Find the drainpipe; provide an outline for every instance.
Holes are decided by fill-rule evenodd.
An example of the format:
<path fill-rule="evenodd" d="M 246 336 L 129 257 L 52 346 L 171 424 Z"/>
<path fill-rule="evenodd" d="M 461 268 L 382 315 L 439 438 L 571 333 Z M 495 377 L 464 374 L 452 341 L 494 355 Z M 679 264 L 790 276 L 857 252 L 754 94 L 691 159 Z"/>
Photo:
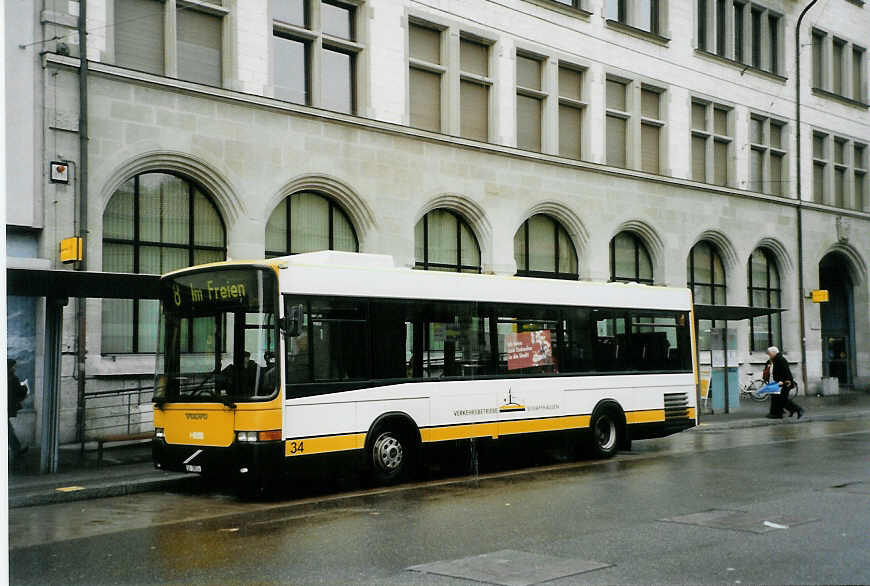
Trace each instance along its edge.
<path fill-rule="evenodd" d="M 87 0 L 80 0 L 79 7 L 78 33 L 80 54 L 79 85 L 80 112 L 79 117 L 79 163 L 78 168 L 79 190 L 79 236 L 82 240 L 82 260 L 78 263 L 77 270 L 83 271 L 87 270 L 88 245 L 87 247 L 88 227 L 88 94 L 87 90 L 88 76 L 87 43 Z M 86 298 L 78 297 L 76 301 L 76 311 L 78 319 L 77 344 L 77 438 L 84 446 L 86 358 L 87 352 L 87 326 L 86 313 L 87 307 Z"/>
<path fill-rule="evenodd" d="M 801 37 L 800 33 L 802 20 L 809 10 L 816 4 L 817 0 L 811 0 L 799 15 L 795 29 L 795 69 L 796 139 L 796 167 L 797 177 L 796 181 L 797 203 L 796 211 L 797 217 L 798 274 L 800 335 L 801 339 L 801 375 L 804 392 L 807 392 L 806 324 L 804 301 L 804 267 L 802 213 L 802 197 L 801 186 L 802 182 L 801 129 Z"/>

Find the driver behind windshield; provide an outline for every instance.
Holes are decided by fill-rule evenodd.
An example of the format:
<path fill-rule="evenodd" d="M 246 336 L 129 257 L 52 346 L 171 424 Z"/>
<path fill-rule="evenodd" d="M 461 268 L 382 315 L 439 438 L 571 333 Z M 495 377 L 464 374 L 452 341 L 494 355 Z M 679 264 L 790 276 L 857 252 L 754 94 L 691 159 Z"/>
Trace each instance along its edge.
<path fill-rule="evenodd" d="M 236 364 L 232 363 L 223 369 L 221 373 L 221 382 L 219 389 L 225 391 L 228 395 L 251 396 L 255 394 L 259 365 L 251 359 L 251 353 L 246 351 L 243 356 L 243 364 L 240 375 L 238 379 L 238 393 L 232 393 L 232 387 L 236 380 Z"/>

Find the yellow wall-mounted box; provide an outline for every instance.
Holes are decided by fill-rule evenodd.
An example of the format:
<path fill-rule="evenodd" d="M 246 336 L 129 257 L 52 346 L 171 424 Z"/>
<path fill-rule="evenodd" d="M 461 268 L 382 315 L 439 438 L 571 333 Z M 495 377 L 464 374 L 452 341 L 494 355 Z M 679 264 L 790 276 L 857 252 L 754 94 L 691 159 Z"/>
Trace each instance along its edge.
<path fill-rule="evenodd" d="M 66 263 L 78 262 L 83 260 L 82 238 L 76 237 L 61 239 L 60 246 L 60 258 L 61 262 Z"/>
<path fill-rule="evenodd" d="M 829 301 L 829 290 L 811 290 L 811 299 L 813 303 L 821 303 Z"/>

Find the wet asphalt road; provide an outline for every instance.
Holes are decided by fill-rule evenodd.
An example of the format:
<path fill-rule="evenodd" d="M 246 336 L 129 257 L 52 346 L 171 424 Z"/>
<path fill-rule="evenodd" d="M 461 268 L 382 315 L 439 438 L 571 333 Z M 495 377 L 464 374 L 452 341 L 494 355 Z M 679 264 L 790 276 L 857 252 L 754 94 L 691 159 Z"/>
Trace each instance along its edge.
<path fill-rule="evenodd" d="M 245 503 L 225 493 L 180 494 L 158 493 L 11 510 L 11 580 L 17 584 L 188 583 L 470 584 L 464 580 L 407 570 L 410 566 L 505 550 L 606 563 L 608 568 L 557 579 L 552 583 L 870 583 L 870 419 L 733 430 L 695 430 L 668 438 L 635 443 L 634 451 L 607 462 L 569 462 L 558 456 L 536 468 L 513 468 L 465 479 L 443 478 L 381 490 L 326 490 L 326 494 L 262 503 Z M 758 528 L 764 520 L 792 517 L 788 527 L 763 534 L 666 522 L 661 520 L 713 509 L 745 511 Z"/>

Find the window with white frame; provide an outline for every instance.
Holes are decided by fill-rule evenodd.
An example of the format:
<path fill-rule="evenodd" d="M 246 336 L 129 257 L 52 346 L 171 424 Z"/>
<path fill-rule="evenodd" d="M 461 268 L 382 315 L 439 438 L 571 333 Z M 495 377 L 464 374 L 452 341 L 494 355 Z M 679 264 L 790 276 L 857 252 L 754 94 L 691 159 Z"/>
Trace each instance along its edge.
<path fill-rule="evenodd" d="M 784 187 L 788 176 L 785 167 L 786 126 L 784 122 L 761 115 L 752 114 L 750 118 L 750 131 L 749 135 L 750 149 L 750 174 L 748 186 L 749 190 L 776 195 L 784 195 L 789 191 Z"/>
<path fill-rule="evenodd" d="M 607 20 L 617 22 L 657 35 L 662 35 L 665 5 L 668 0 L 606 0 L 605 7 L 605 15 Z"/>
<path fill-rule="evenodd" d="M 813 135 L 813 200 L 817 203 L 826 203 L 827 197 L 827 178 L 828 156 L 828 135 L 820 132 L 814 132 Z"/>
<path fill-rule="evenodd" d="M 487 141 L 489 137 L 489 113 L 490 91 L 493 81 L 490 75 L 490 48 L 488 44 L 472 38 L 461 37 L 460 45 L 460 136 L 481 141 Z"/>
<path fill-rule="evenodd" d="M 442 85 L 446 68 L 442 63 L 442 30 L 433 26 L 412 21 L 409 25 L 409 84 L 410 126 L 437 132 L 442 131 Z"/>
<path fill-rule="evenodd" d="M 641 87 L 641 124 L 640 128 L 641 144 L 641 155 L 640 168 L 644 171 L 659 174 L 662 170 L 660 147 L 662 141 L 661 132 L 664 125 L 661 104 L 662 93 L 657 89 Z"/>
<path fill-rule="evenodd" d="M 222 5 L 221 0 L 203 0 L 195 2 L 176 0 L 174 10 L 161 0 L 114 0 L 114 25 L 111 29 L 114 36 L 114 61 L 116 65 L 146 72 L 185 80 L 212 86 L 221 86 L 223 81 L 223 34 L 224 18 L 230 11 Z M 175 31 L 175 35 L 167 35 L 166 31 Z"/>
<path fill-rule="evenodd" d="M 815 130 L 813 134 L 814 176 L 814 201 L 842 208 L 861 210 L 867 210 L 867 145 L 847 138 Z"/>
<path fill-rule="evenodd" d="M 636 169 L 658 174 L 664 172 L 664 159 L 661 147 L 664 142 L 663 132 L 665 125 L 664 90 L 636 80 L 632 81 L 611 77 L 606 80 L 606 162 L 610 165 L 626 168 Z"/>
<path fill-rule="evenodd" d="M 866 87 L 867 83 L 866 72 L 866 48 L 817 29 L 813 29 L 811 35 L 812 44 L 813 88 L 862 103 L 867 101 Z"/>
<path fill-rule="evenodd" d="M 542 80 L 545 61 L 539 57 L 517 52 L 516 57 L 516 112 L 517 148 L 533 151 L 542 151 L 542 124 L 544 107 L 548 94 L 543 90 L 544 86 Z"/>
<path fill-rule="evenodd" d="M 343 3 L 338 0 L 273 0 L 271 4 L 273 39 L 273 94 L 276 98 L 296 103 L 306 104 L 334 111 L 351 114 L 356 113 L 356 57 L 364 48 L 358 43 L 356 30 L 357 6 Z"/>
<path fill-rule="evenodd" d="M 870 194 L 868 194 L 868 183 L 867 179 L 868 167 L 868 149 L 866 144 L 856 143 L 853 146 L 853 205 L 854 208 L 861 211 L 867 211 L 870 203 Z"/>
<path fill-rule="evenodd" d="M 560 63 L 558 73 L 558 93 L 559 97 L 558 114 L 559 154 L 564 157 L 576 159 L 581 159 L 583 155 L 582 142 L 583 119 L 586 106 L 583 90 L 584 71 L 570 64 Z"/>
<path fill-rule="evenodd" d="M 628 90 L 630 85 L 621 80 L 613 79 L 607 79 L 606 84 L 606 164 L 624 168 L 628 167 L 628 130 L 631 117 L 629 110 L 630 103 Z"/>
<path fill-rule="evenodd" d="M 691 115 L 691 148 L 692 180 L 724 186 L 730 183 L 729 161 L 733 136 L 730 119 L 732 108 L 701 99 L 693 99 Z"/>
<path fill-rule="evenodd" d="M 778 75 L 784 74 L 783 57 L 783 26 L 784 20 L 781 14 L 775 12 L 762 5 L 745 0 L 696 0 L 696 42 L 698 48 L 746 65 Z"/>

